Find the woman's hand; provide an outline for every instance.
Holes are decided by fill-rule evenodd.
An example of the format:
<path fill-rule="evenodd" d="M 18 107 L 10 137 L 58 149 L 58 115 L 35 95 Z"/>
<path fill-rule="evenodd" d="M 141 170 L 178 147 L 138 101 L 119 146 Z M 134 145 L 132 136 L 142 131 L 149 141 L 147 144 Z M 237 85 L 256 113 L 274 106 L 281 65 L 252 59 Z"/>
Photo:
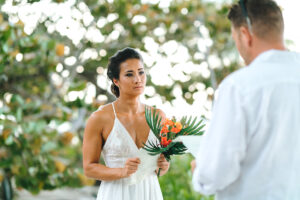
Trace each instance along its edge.
<path fill-rule="evenodd" d="M 191 170 L 193 174 L 196 167 L 196 160 L 192 160 L 194 161 L 191 161 L 190 165 L 191 163 Z"/>
<path fill-rule="evenodd" d="M 132 174 L 136 172 L 138 168 L 138 166 L 140 163 L 140 159 L 138 158 L 130 158 L 126 160 L 124 168 L 121 168 L 121 178 L 125 178 L 130 176 Z"/>
<path fill-rule="evenodd" d="M 157 165 L 159 169 L 160 168 L 161 170 L 160 175 L 163 175 L 168 171 L 170 164 L 165 158 L 163 154 L 160 154 L 160 156 L 157 161 Z"/>

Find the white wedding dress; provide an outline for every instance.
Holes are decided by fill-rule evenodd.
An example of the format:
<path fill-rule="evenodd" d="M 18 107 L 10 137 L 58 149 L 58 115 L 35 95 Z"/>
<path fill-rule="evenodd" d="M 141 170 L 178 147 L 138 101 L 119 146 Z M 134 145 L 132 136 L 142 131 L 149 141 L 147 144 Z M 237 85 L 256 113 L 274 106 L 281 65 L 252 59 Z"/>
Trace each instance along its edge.
<path fill-rule="evenodd" d="M 115 112 L 114 105 L 113 103 L 112 105 L 115 117 L 114 124 L 111 132 L 108 137 L 104 146 L 102 152 L 106 166 L 112 168 L 120 168 L 124 167 L 125 163 L 128 158 L 139 157 L 141 162 L 136 173 L 132 174 L 130 177 L 112 181 L 102 181 L 98 191 L 97 200 L 163 200 L 161 190 L 155 170 L 157 167 L 157 160 L 159 156 L 151 156 L 143 149 L 139 149 L 126 129 L 118 119 Z M 157 139 L 150 129 L 150 131 L 146 144 Z"/>

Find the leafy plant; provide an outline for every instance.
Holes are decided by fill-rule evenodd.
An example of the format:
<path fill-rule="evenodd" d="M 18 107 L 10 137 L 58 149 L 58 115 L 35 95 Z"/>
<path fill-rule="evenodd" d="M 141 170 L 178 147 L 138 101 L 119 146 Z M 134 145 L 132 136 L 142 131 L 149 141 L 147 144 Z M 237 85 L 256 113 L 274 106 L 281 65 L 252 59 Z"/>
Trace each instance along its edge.
<path fill-rule="evenodd" d="M 186 154 L 182 155 L 176 156 L 170 161 L 170 168 L 168 172 L 163 176 L 160 177 L 159 180 L 164 199 L 165 200 L 212 200 L 215 198 L 212 196 L 208 196 L 210 197 L 203 196 L 195 191 L 194 191 L 192 183 L 192 174 L 190 166 L 190 162 L 194 159 L 190 154 Z"/>
<path fill-rule="evenodd" d="M 161 57 L 173 56 L 183 49 L 190 55 L 185 62 L 199 65 L 203 63 L 206 71 L 210 69 L 208 55 L 215 55 L 222 61 L 232 57 L 235 51 L 230 35 L 230 25 L 225 16 L 228 7 L 224 6 L 219 10 L 213 3 L 209 4 L 199 1 L 189 0 L 185 1 L 177 0 L 171 1 L 169 7 L 161 7 L 159 3 L 143 3 L 139 0 L 131 1 L 116 0 L 112 1 L 76 1 L 68 5 L 74 16 L 59 16 L 59 12 L 54 12 L 52 17 L 42 12 L 39 19 L 34 20 L 35 28 L 28 24 L 19 16 L 38 16 L 33 13 L 36 9 L 38 0 L 18 1 L 10 1 L 0 0 L 1 11 L 0 16 L 0 155 L 0 182 L 9 179 L 15 182 L 16 187 L 26 189 L 33 193 L 37 193 L 41 190 L 68 186 L 73 187 L 94 184 L 83 175 L 81 151 L 82 136 L 85 120 L 99 105 L 110 102 L 115 99 L 106 86 L 102 85 L 108 60 L 116 51 L 128 46 L 139 49 L 145 54 L 151 55 L 152 47 L 158 46 L 158 50 L 153 50 Z M 188 78 L 184 81 L 172 78 L 172 85 L 155 85 L 150 74 L 146 85 L 154 89 L 154 94 L 147 94 L 145 98 L 150 98 L 157 94 L 162 97 L 163 102 L 175 99 L 173 92 L 174 86 L 178 85 L 182 91 L 182 96 L 189 104 L 194 102 L 193 94 L 202 91 L 194 85 L 200 82 L 204 85 L 203 90 L 213 87 L 229 73 L 238 67 L 236 59 L 230 59 L 229 68 L 222 64 L 221 68 L 209 71 L 212 75 L 216 71 L 216 81 L 209 76 L 204 76 L 200 73 L 183 73 Z M 78 40 L 74 40 L 66 34 L 62 34 L 61 30 L 70 30 L 74 24 L 84 32 L 95 31 L 98 36 L 95 41 L 88 33 Z M 199 50 L 197 40 L 213 40 L 211 47 L 204 50 Z M 170 43 L 175 43 L 176 49 L 170 53 L 164 51 L 162 47 Z M 49 1 L 54 10 L 59 7 L 62 0 Z M 157 65 L 156 61 L 150 64 L 144 63 L 147 70 Z M 95 94 L 87 101 L 90 87 L 95 90 Z M 60 131 L 58 127 L 67 126 L 71 129 L 66 131 Z M 18 7 L 28 7 L 28 13 L 18 13 L 25 10 Z M 80 16 L 89 16 L 90 24 Z M 200 29 L 210 31 L 206 37 Z M 163 30 L 164 34 L 156 34 L 158 29 Z M 171 61 L 171 67 L 180 63 Z M 70 24 L 64 23 L 70 19 L 74 20 Z M 208 95 L 207 101 L 212 100 L 212 95 Z M 111 20 L 114 14 L 115 19 Z"/>

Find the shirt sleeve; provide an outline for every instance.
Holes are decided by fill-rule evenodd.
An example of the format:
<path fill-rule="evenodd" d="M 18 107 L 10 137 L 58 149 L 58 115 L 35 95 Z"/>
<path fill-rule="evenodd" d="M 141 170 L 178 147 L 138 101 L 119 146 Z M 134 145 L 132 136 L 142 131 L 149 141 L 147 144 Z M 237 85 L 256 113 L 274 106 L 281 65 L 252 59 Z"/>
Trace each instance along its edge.
<path fill-rule="evenodd" d="M 202 142 L 196 157 L 196 167 L 193 176 L 193 185 L 195 190 L 205 195 L 209 195 L 214 194 L 234 182 L 238 178 L 240 173 L 241 163 L 244 158 L 246 149 L 246 121 L 244 111 L 242 105 L 241 96 L 230 80 L 225 81 L 219 87 L 218 96 L 214 102 L 212 118 L 209 126 L 203 137 L 203 142 Z"/>

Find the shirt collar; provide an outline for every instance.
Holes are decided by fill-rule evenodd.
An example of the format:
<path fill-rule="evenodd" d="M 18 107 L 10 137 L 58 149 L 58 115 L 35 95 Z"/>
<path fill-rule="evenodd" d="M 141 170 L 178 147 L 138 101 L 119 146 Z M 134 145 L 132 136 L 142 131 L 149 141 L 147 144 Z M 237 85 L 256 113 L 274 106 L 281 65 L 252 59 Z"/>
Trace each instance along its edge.
<path fill-rule="evenodd" d="M 296 54 L 296 53 L 288 51 L 289 50 L 280 50 L 272 49 L 261 53 L 251 62 L 249 66 L 254 66 L 258 64 L 259 63 L 269 61 L 274 62 L 278 62 L 289 61 L 289 62 L 297 57 L 299 61 L 299 55 Z"/>

